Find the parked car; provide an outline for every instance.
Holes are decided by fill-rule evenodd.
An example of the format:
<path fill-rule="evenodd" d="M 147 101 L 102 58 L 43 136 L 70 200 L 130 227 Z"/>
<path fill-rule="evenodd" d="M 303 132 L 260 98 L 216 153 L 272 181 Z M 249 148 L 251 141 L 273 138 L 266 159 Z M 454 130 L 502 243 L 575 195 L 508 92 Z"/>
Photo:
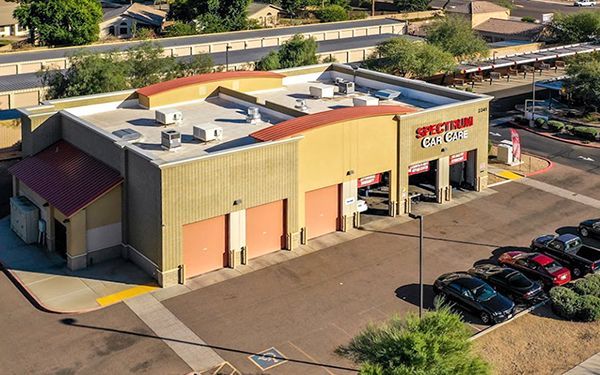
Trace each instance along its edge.
<path fill-rule="evenodd" d="M 580 277 L 588 273 L 593 273 L 600 270 L 600 251 L 591 248 L 583 245 L 582 241 L 578 236 L 571 234 L 564 234 L 559 236 L 555 235 L 547 235 L 536 238 L 532 241 L 531 248 L 536 251 L 539 251 L 557 260 L 571 271 L 573 277 Z"/>
<path fill-rule="evenodd" d="M 574 6 L 577 7 L 591 7 L 596 6 L 596 1 L 590 0 L 575 0 L 574 2 Z"/>
<path fill-rule="evenodd" d="M 600 218 L 596 219 L 592 219 L 584 221 L 579 224 L 578 229 L 579 234 L 583 237 L 595 237 L 600 239 Z"/>
<path fill-rule="evenodd" d="M 363 200 L 357 200 L 357 212 L 361 213 L 366 211 L 368 210 L 368 206 L 366 202 Z"/>
<path fill-rule="evenodd" d="M 439 277 L 435 282 L 433 288 L 435 295 L 443 296 L 448 301 L 466 310 L 476 313 L 484 324 L 492 324 L 501 322 L 511 318 L 514 314 L 515 305 L 511 300 L 497 292 L 489 285 L 485 282 L 465 272 L 454 272 L 445 274 Z"/>
<path fill-rule="evenodd" d="M 533 280 L 538 280 L 548 287 L 563 285 L 567 283 L 571 280 L 571 275 L 569 270 L 552 258 L 543 254 L 535 252 L 530 253 L 519 251 L 511 251 L 501 255 L 497 261 L 502 264 L 518 270 Z"/>
<path fill-rule="evenodd" d="M 540 284 L 529 279 L 524 274 L 517 270 L 510 268 L 503 267 L 491 264 L 485 264 L 476 266 L 468 271 L 468 273 L 486 282 L 499 292 L 504 295 L 510 298 L 517 303 L 533 304 L 545 300 L 547 297 Z"/>

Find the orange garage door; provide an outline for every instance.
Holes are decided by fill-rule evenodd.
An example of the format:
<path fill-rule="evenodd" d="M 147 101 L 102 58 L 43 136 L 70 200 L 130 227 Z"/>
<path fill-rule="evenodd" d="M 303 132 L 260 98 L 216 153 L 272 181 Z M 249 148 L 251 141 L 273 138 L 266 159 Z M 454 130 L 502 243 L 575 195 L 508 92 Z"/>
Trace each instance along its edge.
<path fill-rule="evenodd" d="M 306 210 L 305 208 L 307 235 L 309 239 L 317 237 L 337 230 L 338 226 L 339 199 L 338 196 L 338 185 L 334 185 L 328 187 L 307 192 L 305 197 L 306 203 Z"/>
<path fill-rule="evenodd" d="M 285 245 L 285 218 L 284 201 L 277 201 L 271 203 L 251 208 L 246 211 L 246 242 L 249 259 L 282 249 Z"/>
<path fill-rule="evenodd" d="M 210 271 L 222 268 L 227 265 L 227 243 L 226 216 L 220 216 L 183 226 L 183 253 L 186 277 L 192 277 Z"/>

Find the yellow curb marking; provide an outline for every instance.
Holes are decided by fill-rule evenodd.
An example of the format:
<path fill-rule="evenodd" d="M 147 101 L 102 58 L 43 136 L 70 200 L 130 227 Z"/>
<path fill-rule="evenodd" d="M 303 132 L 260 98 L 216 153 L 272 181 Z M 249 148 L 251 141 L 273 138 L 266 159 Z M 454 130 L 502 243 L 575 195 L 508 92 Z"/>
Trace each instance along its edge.
<path fill-rule="evenodd" d="M 511 180 L 515 180 L 524 177 L 520 175 L 506 170 L 502 170 L 496 173 L 496 174 L 501 177 Z"/>
<path fill-rule="evenodd" d="M 96 302 L 101 306 L 107 306 L 119 302 L 123 300 L 144 294 L 152 291 L 158 289 L 158 287 L 152 286 L 142 286 L 144 285 L 131 288 L 109 295 L 96 299 Z"/>

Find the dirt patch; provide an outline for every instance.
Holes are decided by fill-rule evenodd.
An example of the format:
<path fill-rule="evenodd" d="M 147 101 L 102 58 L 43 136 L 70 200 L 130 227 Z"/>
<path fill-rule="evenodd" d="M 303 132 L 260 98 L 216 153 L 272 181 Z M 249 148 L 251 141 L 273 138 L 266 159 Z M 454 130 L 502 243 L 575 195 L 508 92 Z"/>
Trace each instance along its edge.
<path fill-rule="evenodd" d="M 497 153 L 497 147 L 494 145 L 490 153 L 489 164 L 491 166 L 505 170 L 511 171 L 519 174 L 526 175 L 536 172 L 545 168 L 550 165 L 549 161 L 533 155 L 522 153 L 521 158 L 521 163 L 516 165 L 509 166 L 500 162 L 496 159 Z"/>
<path fill-rule="evenodd" d="M 488 173 L 488 185 L 492 185 L 492 184 L 504 181 L 506 181 L 506 179 L 491 173 Z"/>
<path fill-rule="evenodd" d="M 535 312 L 517 319 L 480 338 L 475 341 L 475 349 L 492 364 L 495 374 L 562 374 L 600 351 L 600 322 L 588 323 L 569 322 L 561 320 L 552 313 L 549 308 L 545 307 Z"/>

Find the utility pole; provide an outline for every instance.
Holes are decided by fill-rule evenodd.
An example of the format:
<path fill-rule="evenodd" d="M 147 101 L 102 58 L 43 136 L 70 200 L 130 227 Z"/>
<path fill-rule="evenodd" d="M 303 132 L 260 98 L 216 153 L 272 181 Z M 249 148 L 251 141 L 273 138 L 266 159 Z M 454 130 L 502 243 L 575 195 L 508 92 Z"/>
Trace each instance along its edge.
<path fill-rule="evenodd" d="M 532 77 L 532 107 L 531 114 L 530 127 L 533 127 L 535 122 L 535 104 L 536 100 L 535 93 L 536 95 L 535 80 L 535 65 L 533 66 Z"/>
<path fill-rule="evenodd" d="M 226 61 L 225 63 L 226 67 L 226 72 L 230 71 L 229 70 L 229 51 L 232 47 L 228 44 L 226 47 L 226 53 L 225 57 Z"/>
<path fill-rule="evenodd" d="M 375 15 L 375 8 L 376 0 L 372 0 L 372 7 L 371 16 L 374 17 Z"/>
<path fill-rule="evenodd" d="M 424 268 L 423 249 L 424 236 L 423 229 L 423 215 L 418 215 L 409 213 L 409 217 L 415 219 L 419 219 L 419 318 L 422 318 L 423 314 L 424 298 L 423 269 Z"/>

